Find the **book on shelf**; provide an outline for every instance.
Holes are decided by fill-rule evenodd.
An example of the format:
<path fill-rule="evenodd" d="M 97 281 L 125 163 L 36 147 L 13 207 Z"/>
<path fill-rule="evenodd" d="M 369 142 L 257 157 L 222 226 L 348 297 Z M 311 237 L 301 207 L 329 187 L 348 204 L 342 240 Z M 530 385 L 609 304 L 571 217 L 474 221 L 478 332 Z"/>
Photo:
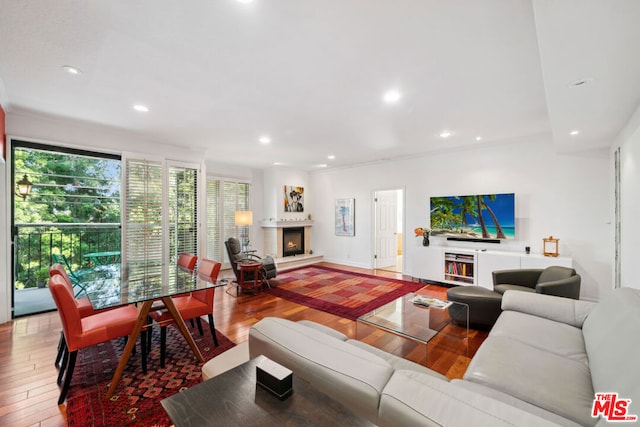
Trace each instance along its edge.
<path fill-rule="evenodd" d="M 411 300 L 414 304 L 426 306 L 443 309 L 449 307 L 452 303 L 452 302 L 435 298 L 419 295 L 415 295 Z"/>

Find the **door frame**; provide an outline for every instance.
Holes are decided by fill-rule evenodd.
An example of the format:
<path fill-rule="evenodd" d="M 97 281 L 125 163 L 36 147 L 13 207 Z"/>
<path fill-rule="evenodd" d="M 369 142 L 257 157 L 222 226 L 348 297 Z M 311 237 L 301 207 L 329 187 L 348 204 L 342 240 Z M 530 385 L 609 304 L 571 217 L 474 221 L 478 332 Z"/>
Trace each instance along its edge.
<path fill-rule="evenodd" d="M 401 247 L 402 251 L 402 270 L 404 270 L 406 249 L 405 251 L 406 244 L 405 227 L 404 227 L 406 216 L 406 187 L 393 188 L 377 189 L 373 191 L 371 200 L 372 202 L 372 214 L 373 218 L 372 223 L 372 230 L 371 235 L 372 249 L 371 253 L 373 270 L 379 268 L 377 265 L 377 256 L 376 252 L 377 245 L 378 223 L 376 204 L 376 198 L 378 193 L 383 192 L 397 192 L 398 197 L 397 204 L 399 212 L 396 219 L 396 227 L 401 230 L 403 235 Z M 397 273 L 401 273 L 404 271 L 400 271 Z"/>

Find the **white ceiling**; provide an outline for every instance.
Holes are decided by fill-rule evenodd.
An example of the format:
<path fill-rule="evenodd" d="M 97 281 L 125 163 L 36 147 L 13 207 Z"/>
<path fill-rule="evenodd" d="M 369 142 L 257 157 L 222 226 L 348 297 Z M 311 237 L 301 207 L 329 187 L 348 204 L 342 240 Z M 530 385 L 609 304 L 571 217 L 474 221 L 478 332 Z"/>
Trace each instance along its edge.
<path fill-rule="evenodd" d="M 276 162 L 309 170 L 323 163 L 336 166 L 410 156 L 449 148 L 501 143 L 551 132 L 559 152 L 608 147 L 640 103 L 640 0 L 255 0 L 247 5 L 233 0 L 192 0 L 185 2 L 162 0 L 0 0 L 0 90 L 4 84 L 4 104 L 9 113 L 27 111 L 98 123 L 129 131 L 151 141 L 206 150 L 209 160 L 267 168 Z M 391 106 L 382 101 L 383 92 L 393 87 L 403 94 L 399 102 Z M 83 71 L 76 77 L 63 72 L 62 65 L 74 65 Z M 592 79 L 588 85 L 570 89 L 569 83 L 584 78 Z M 135 102 L 149 106 L 149 113 L 133 112 Z M 273 142 L 263 146 L 257 140 L 267 134 Z M 453 132 L 447 140 L 438 136 L 444 129 Z M 577 137 L 568 136 L 573 128 L 582 131 Z"/>

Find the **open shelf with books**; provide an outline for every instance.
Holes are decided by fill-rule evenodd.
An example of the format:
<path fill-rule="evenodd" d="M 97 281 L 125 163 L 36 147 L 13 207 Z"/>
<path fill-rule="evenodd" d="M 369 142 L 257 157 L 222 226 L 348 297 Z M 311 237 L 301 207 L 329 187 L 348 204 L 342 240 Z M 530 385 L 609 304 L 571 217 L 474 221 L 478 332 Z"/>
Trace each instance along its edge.
<path fill-rule="evenodd" d="M 446 281 L 449 281 L 464 285 L 474 285 L 475 283 L 476 259 L 475 254 L 469 253 L 445 252 L 444 255 L 444 277 Z"/>

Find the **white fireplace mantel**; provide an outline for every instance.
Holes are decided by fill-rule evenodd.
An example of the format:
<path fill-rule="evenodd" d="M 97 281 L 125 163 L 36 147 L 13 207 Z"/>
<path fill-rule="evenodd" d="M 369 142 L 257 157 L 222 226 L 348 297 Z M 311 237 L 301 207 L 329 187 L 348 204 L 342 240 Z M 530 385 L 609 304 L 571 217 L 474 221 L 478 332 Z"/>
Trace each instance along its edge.
<path fill-rule="evenodd" d="M 270 221 L 261 221 L 261 228 L 282 228 L 303 227 L 308 227 L 312 226 L 313 222 L 312 220 L 298 220 Z"/>
<path fill-rule="evenodd" d="M 305 255 L 309 254 L 311 250 L 311 228 L 313 221 L 311 220 L 287 220 L 281 221 L 274 220 L 270 221 L 261 221 L 261 226 L 263 230 L 264 236 L 265 253 L 271 254 L 277 258 L 283 258 L 283 238 L 284 230 L 289 228 L 300 227 L 304 227 L 304 239 Z"/>

